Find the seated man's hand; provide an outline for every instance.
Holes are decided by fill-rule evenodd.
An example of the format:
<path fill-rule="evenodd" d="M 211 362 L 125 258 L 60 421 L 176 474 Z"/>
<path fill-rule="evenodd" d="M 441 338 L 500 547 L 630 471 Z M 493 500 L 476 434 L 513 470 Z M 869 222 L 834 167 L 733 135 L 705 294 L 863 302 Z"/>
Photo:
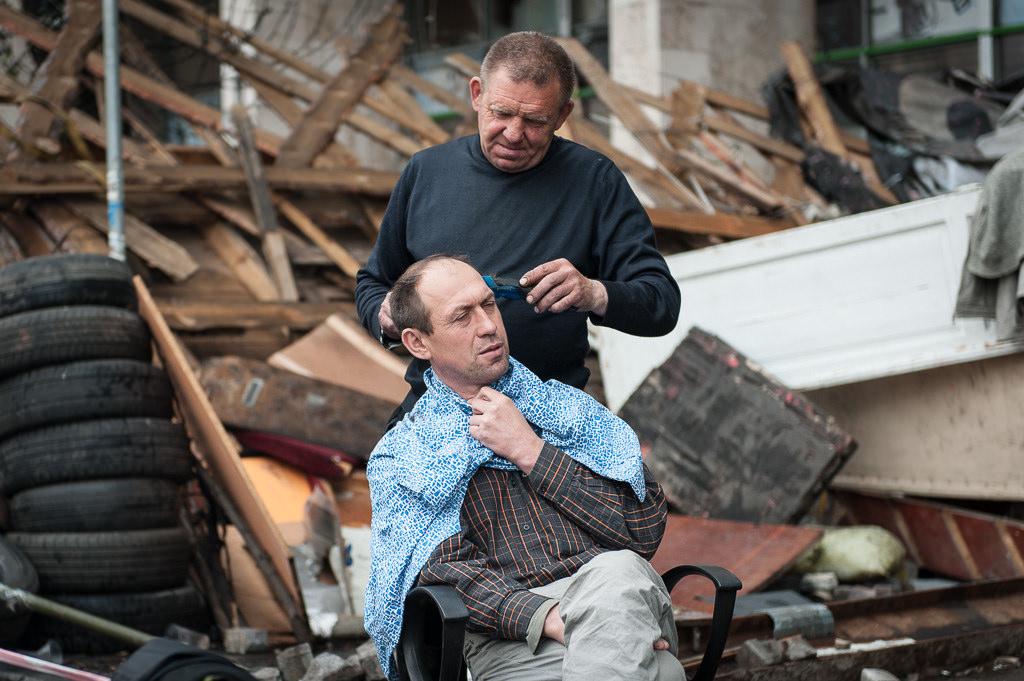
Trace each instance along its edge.
<path fill-rule="evenodd" d="M 564 623 L 561 617 L 559 606 L 556 604 L 549 610 L 545 619 L 542 634 L 543 636 L 554 640 L 564 645 Z"/>
<path fill-rule="evenodd" d="M 564 645 L 564 623 L 561 617 L 559 606 L 556 603 L 548 612 L 545 618 L 542 634 L 543 636 L 554 640 Z M 663 638 L 658 638 L 653 645 L 653 649 L 657 651 L 669 650 L 670 646 L 667 640 Z"/>
<path fill-rule="evenodd" d="M 497 454 L 509 460 L 527 474 L 531 471 L 543 447 L 543 440 L 538 437 L 511 399 L 489 387 L 482 387 L 476 396 L 468 401 L 473 410 L 473 414 L 470 419 L 470 435 Z"/>

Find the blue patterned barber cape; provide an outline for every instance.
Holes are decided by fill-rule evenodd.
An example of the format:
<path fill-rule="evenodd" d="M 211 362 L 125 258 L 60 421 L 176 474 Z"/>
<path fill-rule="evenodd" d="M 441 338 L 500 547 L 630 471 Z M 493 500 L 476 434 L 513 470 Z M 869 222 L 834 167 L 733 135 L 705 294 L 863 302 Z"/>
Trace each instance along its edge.
<path fill-rule="evenodd" d="M 427 390 L 410 413 L 378 442 L 367 465 L 372 505 L 371 571 L 365 599 L 365 627 L 375 643 L 382 668 L 390 680 L 398 679 L 391 659 L 401 631 L 404 600 L 431 553 L 444 540 L 460 531 L 460 511 L 470 480 L 480 466 L 516 471 L 516 466 L 487 449 L 469 434 L 469 419 L 473 411 L 469 404 L 428 370 L 423 374 Z M 511 358 L 509 371 L 492 386 L 512 400 L 528 422 L 540 430 L 541 437 L 602 477 L 628 483 L 641 501 L 646 494 L 638 438 L 628 425 L 583 391 L 553 380 L 544 382 L 519 362 Z"/>

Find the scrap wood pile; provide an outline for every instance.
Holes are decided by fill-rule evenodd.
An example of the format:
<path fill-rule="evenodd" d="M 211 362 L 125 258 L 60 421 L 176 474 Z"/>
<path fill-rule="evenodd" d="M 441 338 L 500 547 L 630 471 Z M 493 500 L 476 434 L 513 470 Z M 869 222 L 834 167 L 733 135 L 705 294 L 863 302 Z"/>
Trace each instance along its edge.
<path fill-rule="evenodd" d="M 419 76 L 400 62 L 405 33 L 398 6 L 387 7 L 365 25 L 362 43 L 349 49 L 338 72 L 326 72 L 250 33 L 205 13 L 187 0 L 146 3 L 129 0 L 121 4 L 123 110 L 127 245 L 170 321 L 198 357 L 232 353 L 263 359 L 337 310 L 350 315 L 354 275 L 367 256 L 397 174 L 367 152 L 362 159 L 336 141 L 339 130 L 348 129 L 403 157 L 476 129 L 466 92 L 452 93 Z M 650 158 L 645 163 L 611 145 L 605 131 L 579 107 L 560 133 L 609 155 L 642 192 L 656 227 L 682 235 L 674 241 L 684 247 L 772 232 L 827 213 L 827 203 L 801 179 L 802 149 L 753 130 L 769 117 L 766 107 L 684 81 L 669 97 L 655 97 L 616 83 L 579 42 L 565 38 L 564 45 L 604 106 L 621 121 Z M 69 0 L 64 26 L 58 33 L 10 7 L 0 5 L 0 26 L 48 56 L 27 84 L 0 75 L 0 99 L 19 110 L 16 124 L 2 129 L 8 149 L 0 180 L 0 201 L 6 205 L 0 224 L 0 253 L 5 261 L 57 251 L 104 252 L 105 131 L 101 122 L 103 61 L 98 49 L 99 2 Z M 286 135 L 253 125 L 245 110 L 235 109 L 228 121 L 215 109 L 186 94 L 160 68 L 139 37 L 144 31 L 155 32 L 233 68 L 258 96 L 260 105 L 286 124 Z M 883 198 L 886 192 L 872 179 L 865 142 L 834 131 L 801 51 L 786 52 L 816 137 L 837 141 Z M 162 143 L 138 102 L 184 120 L 204 145 L 192 147 Z M 459 114 L 461 119 L 444 128 L 427 115 L 417 98 L 430 100 Z M 452 55 L 446 63 L 466 76 L 475 75 L 480 65 L 462 55 Z M 770 181 L 747 161 L 754 158 L 774 173 Z M 81 104 L 91 88 L 97 114 Z"/>

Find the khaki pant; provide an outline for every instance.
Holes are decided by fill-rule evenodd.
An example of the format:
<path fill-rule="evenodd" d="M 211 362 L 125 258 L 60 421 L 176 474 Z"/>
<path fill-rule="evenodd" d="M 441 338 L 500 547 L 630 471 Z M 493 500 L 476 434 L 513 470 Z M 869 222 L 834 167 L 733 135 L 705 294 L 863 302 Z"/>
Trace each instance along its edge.
<path fill-rule="evenodd" d="M 631 551 L 613 551 L 599 555 L 582 567 L 575 575 L 532 590 L 542 595 L 560 600 L 560 613 L 565 623 L 565 646 L 551 639 L 542 638 L 535 654 L 531 654 L 524 642 L 492 639 L 484 635 L 467 632 L 464 650 L 473 681 L 686 681 L 683 669 L 677 658 L 678 642 L 669 596 L 660 577 L 647 561 Z M 660 637 L 671 644 L 668 651 L 654 651 L 653 644 Z"/>

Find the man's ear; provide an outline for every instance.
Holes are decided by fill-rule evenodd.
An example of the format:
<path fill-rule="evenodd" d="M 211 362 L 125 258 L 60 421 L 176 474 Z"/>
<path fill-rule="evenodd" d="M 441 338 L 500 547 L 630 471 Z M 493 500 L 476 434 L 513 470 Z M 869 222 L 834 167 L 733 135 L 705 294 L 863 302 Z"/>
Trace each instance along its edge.
<path fill-rule="evenodd" d="M 409 352 L 413 356 L 419 359 L 427 361 L 431 360 L 431 354 L 429 349 L 424 341 L 424 333 L 419 330 L 411 328 L 407 328 L 402 331 L 401 338 L 403 345 Z"/>
<path fill-rule="evenodd" d="M 479 99 L 483 91 L 483 86 L 482 79 L 478 76 L 474 76 L 469 80 L 469 84 L 472 106 L 475 111 L 479 112 Z"/>
<path fill-rule="evenodd" d="M 555 128 L 556 130 L 562 127 L 574 108 L 574 101 L 570 98 L 562 107 L 559 113 L 558 123 Z"/>

